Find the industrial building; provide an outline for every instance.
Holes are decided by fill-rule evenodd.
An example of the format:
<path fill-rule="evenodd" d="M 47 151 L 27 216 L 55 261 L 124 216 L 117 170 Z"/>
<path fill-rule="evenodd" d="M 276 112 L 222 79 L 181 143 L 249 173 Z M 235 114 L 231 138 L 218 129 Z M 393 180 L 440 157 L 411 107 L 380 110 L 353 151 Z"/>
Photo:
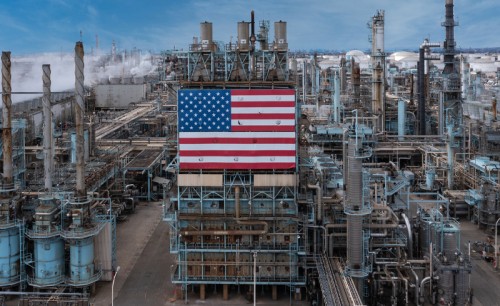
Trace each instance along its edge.
<path fill-rule="evenodd" d="M 500 159 L 496 96 L 499 88 L 500 62 L 492 55 L 460 54 L 456 51 L 454 0 L 444 0 L 444 42 L 415 42 L 416 52 L 387 53 L 385 47 L 385 10 L 376 11 L 370 21 L 371 54 L 355 50 L 339 55 L 298 54 L 289 50 L 286 21 L 257 21 L 252 10 L 249 20 L 236 23 L 237 42 L 215 42 L 212 22 L 200 22 L 200 37 L 193 38 L 188 50 L 167 50 L 158 55 L 143 56 L 140 51 L 118 53 L 114 44 L 110 55 L 90 58 L 87 69 L 82 42 L 76 42 L 74 57 L 75 91 L 51 92 L 51 65 L 42 65 L 43 97 L 12 104 L 12 96 L 25 94 L 11 91 L 11 52 L 2 52 L 2 179 L 0 194 L 0 305 L 16 297 L 21 305 L 89 305 L 98 281 L 114 282 L 118 270 L 116 237 L 117 223 L 133 213 L 138 202 L 162 203 L 163 219 L 169 226 L 169 241 L 160 241 L 175 259 L 169 275 L 176 288 L 171 303 L 189 302 L 189 298 L 230 301 L 239 295 L 256 304 L 266 295 L 273 300 L 318 305 L 470 305 L 474 301 L 473 262 L 474 252 L 496 269 Z M 461 222 L 471 223 L 491 239 L 466 243 L 461 237 Z M 146 59 L 148 70 L 137 74 L 137 63 Z M 93 80 L 88 87 L 85 82 L 86 74 Z"/>

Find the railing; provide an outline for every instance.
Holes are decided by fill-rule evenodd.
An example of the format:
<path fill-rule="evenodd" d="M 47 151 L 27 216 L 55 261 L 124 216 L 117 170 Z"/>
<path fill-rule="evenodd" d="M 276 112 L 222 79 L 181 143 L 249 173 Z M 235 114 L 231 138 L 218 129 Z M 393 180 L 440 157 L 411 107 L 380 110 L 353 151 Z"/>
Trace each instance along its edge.
<path fill-rule="evenodd" d="M 183 271 L 180 276 L 177 270 L 173 278 L 171 283 L 213 283 L 220 284 L 224 283 L 237 284 L 253 284 L 254 280 L 254 275 L 242 276 L 213 275 L 193 276 L 187 276 L 187 280 Z M 290 276 L 262 276 L 258 275 L 256 278 L 256 284 L 269 284 L 300 285 L 304 285 L 306 281 L 306 276 L 292 276 L 292 279 L 290 281 Z"/>
<path fill-rule="evenodd" d="M 198 251 L 203 252 L 206 250 L 219 250 L 225 252 L 247 252 L 256 250 L 259 251 L 268 251 L 273 252 L 273 251 L 282 253 L 287 252 L 305 252 L 306 249 L 305 246 L 295 244 L 283 243 L 253 243 L 226 243 L 222 242 L 218 243 L 196 242 L 198 243 L 184 243 L 179 250 L 181 251 L 194 252 Z"/>
<path fill-rule="evenodd" d="M 0 277 L 0 286 L 5 287 L 6 287 L 10 286 L 15 285 L 21 282 L 21 276 L 19 275 L 16 276 L 3 278 Z"/>
<path fill-rule="evenodd" d="M 65 230 L 61 231 L 61 236 L 66 239 L 82 239 L 94 236 L 98 234 L 104 226 L 106 224 L 102 222 L 100 222 L 96 224 L 93 224 L 93 226 L 89 228 L 81 228 Z"/>
<path fill-rule="evenodd" d="M 27 277 L 27 281 L 30 286 L 37 287 L 45 287 L 60 284 L 64 281 L 65 277 L 64 275 L 61 275 L 49 277 L 32 277 L 28 275 Z"/>
<path fill-rule="evenodd" d="M 61 230 L 60 226 L 52 226 L 46 229 L 40 229 L 36 226 L 32 229 L 27 229 L 25 230 L 26 236 L 33 239 L 34 238 L 50 238 L 58 236 L 61 234 Z"/>
<path fill-rule="evenodd" d="M 85 280 L 71 280 L 71 278 L 70 277 L 66 277 L 65 284 L 69 285 L 70 286 L 77 286 L 75 287 L 85 286 L 96 282 L 101 278 L 102 274 L 102 270 L 98 270 L 96 273 L 87 279 Z"/>

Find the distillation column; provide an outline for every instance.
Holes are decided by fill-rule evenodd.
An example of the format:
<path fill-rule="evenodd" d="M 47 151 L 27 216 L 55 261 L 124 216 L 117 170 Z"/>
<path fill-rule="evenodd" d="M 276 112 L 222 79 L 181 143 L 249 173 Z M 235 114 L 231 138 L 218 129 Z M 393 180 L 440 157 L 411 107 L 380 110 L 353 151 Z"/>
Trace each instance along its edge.
<path fill-rule="evenodd" d="M 384 37 L 384 10 L 379 10 L 375 16 L 373 16 L 371 25 L 372 29 L 372 52 L 371 57 L 372 63 L 372 113 L 379 115 L 379 119 L 377 128 L 379 132 L 384 132 L 385 128 L 385 60 Z"/>
<path fill-rule="evenodd" d="M 363 287 L 364 279 L 368 274 L 369 268 L 365 259 L 368 248 L 369 233 L 363 230 L 363 224 L 364 220 L 371 212 L 371 206 L 365 197 L 362 167 L 362 158 L 369 157 L 362 151 L 362 139 L 357 135 L 350 135 L 348 146 L 348 156 L 347 154 L 348 164 L 347 193 L 344 211 L 347 216 L 347 266 L 346 273 L 356 281 L 359 295 L 363 297 Z"/>
<path fill-rule="evenodd" d="M 454 37 L 454 28 L 457 24 L 454 19 L 453 7 L 454 8 L 453 0 L 446 0 L 445 10 L 446 10 L 445 20 L 442 24 L 446 30 L 446 38 L 444 42 L 444 68 L 442 73 L 443 75 L 443 90 L 442 95 L 443 106 L 441 110 L 440 118 L 442 122 L 440 122 L 440 134 L 442 135 L 446 127 L 450 124 L 452 124 L 455 130 L 461 127 L 462 121 L 461 88 L 461 82 L 456 63 L 455 58 L 456 53 L 455 48 L 456 43 Z"/>
<path fill-rule="evenodd" d="M 455 58 L 456 51 L 455 50 L 454 28 L 457 24 L 454 19 L 453 7 L 454 8 L 453 0 L 446 0 L 445 9 L 445 20 L 442 25 L 446 28 L 446 38 L 444 42 L 444 68 L 442 73 L 443 77 L 442 106 L 440 110 L 439 132 L 441 136 L 445 133 L 444 129 L 447 128 L 450 141 L 449 145 L 451 149 L 450 156 L 454 156 L 459 145 L 454 142 L 454 136 L 461 136 L 463 128 L 463 117 L 461 95 L 461 81 Z M 448 165 L 448 188 L 453 188 L 453 183 L 454 169 L 453 160 L 449 160 Z"/>

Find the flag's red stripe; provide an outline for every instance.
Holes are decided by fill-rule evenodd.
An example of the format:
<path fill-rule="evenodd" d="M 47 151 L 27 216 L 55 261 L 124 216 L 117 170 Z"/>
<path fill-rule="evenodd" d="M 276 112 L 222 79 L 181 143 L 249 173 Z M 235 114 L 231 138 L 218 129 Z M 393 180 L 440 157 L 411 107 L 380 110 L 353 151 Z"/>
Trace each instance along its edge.
<path fill-rule="evenodd" d="M 240 163 L 234 162 L 236 163 L 180 163 L 180 169 L 186 170 L 187 169 L 294 169 L 296 165 L 295 162 L 279 163 Z"/>
<path fill-rule="evenodd" d="M 218 144 L 216 143 L 223 144 L 293 144 L 296 142 L 295 138 L 179 138 L 179 144 Z"/>
<path fill-rule="evenodd" d="M 245 95 L 271 95 L 280 96 L 291 95 L 295 96 L 295 90 L 291 89 L 279 89 L 259 90 L 254 90 L 256 89 L 250 90 L 244 90 L 240 89 L 234 90 L 235 89 L 231 90 L 231 94 L 232 96 Z"/>
<path fill-rule="evenodd" d="M 195 156 L 199 157 L 220 156 L 236 156 L 234 157 L 243 156 L 250 156 L 254 157 L 261 156 L 277 157 L 282 156 L 295 156 L 297 151 L 291 150 L 283 151 L 275 150 L 229 150 L 231 151 L 220 150 L 192 151 L 194 150 L 184 151 L 179 151 L 179 156 Z"/>
<path fill-rule="evenodd" d="M 258 120 L 273 119 L 279 120 L 277 119 L 295 119 L 295 114 L 267 114 L 263 113 L 265 114 L 231 114 L 231 119 L 254 119 Z"/>
<path fill-rule="evenodd" d="M 233 101 L 231 102 L 231 106 L 232 108 L 239 107 L 237 108 L 256 107 L 295 107 L 295 102 L 286 102 L 268 101 L 270 102 L 262 101 L 242 102 Z"/>
<path fill-rule="evenodd" d="M 289 126 L 232 126 L 231 129 L 234 132 L 291 132 L 295 131 L 295 125 L 291 125 Z"/>

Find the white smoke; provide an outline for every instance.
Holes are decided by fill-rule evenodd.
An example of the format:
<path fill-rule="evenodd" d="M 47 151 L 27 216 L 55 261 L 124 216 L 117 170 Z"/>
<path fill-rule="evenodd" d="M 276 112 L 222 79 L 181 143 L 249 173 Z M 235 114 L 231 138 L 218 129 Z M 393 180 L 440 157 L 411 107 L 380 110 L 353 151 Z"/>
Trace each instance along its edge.
<path fill-rule="evenodd" d="M 43 91 L 42 74 L 42 64 L 49 64 L 51 68 L 51 92 L 74 91 L 75 83 L 75 66 L 73 53 L 42 53 L 26 56 L 15 57 L 14 53 L 11 57 L 11 70 L 12 78 L 11 80 L 12 92 L 34 92 L 40 94 L 13 94 L 12 99 L 13 103 L 29 100 L 41 96 Z M 124 53 L 116 55 L 114 63 L 111 55 L 85 55 L 84 59 L 85 67 L 85 85 L 90 86 L 110 77 L 137 76 L 146 76 L 155 72 L 156 68 L 152 61 L 152 54 L 136 52 L 135 56 L 124 56 Z"/>

